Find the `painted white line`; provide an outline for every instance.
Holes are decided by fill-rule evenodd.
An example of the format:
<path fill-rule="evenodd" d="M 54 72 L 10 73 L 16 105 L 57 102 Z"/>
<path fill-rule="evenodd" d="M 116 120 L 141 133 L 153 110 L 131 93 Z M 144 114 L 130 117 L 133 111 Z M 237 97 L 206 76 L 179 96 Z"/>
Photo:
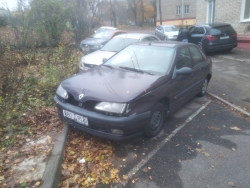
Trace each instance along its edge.
<path fill-rule="evenodd" d="M 244 115 L 248 115 L 246 116 L 250 117 L 250 113 L 249 113 L 246 111 L 240 108 L 225 100 L 221 98 L 216 95 L 209 92 L 206 93 L 208 94 L 215 98 L 228 105 L 232 107 L 238 111 L 244 114 Z"/>
<path fill-rule="evenodd" d="M 153 150 L 143 159 L 127 174 L 127 177 L 130 178 L 137 172 L 141 169 L 143 165 L 147 163 L 164 145 L 171 140 L 171 138 L 177 134 L 183 127 L 185 127 L 188 122 L 189 122 L 205 108 L 206 108 L 211 101 L 210 100 L 207 102 L 187 119 L 184 123 L 177 128 L 166 138 Z"/>

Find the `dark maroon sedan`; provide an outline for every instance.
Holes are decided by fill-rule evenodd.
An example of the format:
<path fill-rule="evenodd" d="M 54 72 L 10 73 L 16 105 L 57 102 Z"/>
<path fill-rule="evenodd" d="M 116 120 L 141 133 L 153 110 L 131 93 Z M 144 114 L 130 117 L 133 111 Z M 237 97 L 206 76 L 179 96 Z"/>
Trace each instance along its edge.
<path fill-rule="evenodd" d="M 166 116 L 178 108 L 196 95 L 201 96 L 205 94 L 207 87 L 212 75 L 212 64 L 211 59 L 203 54 L 196 45 L 187 43 L 175 42 L 151 42 L 149 43 L 139 43 L 128 46 L 112 57 L 103 64 L 76 75 L 63 81 L 58 88 L 54 99 L 56 103 L 60 117 L 70 125 L 90 134 L 105 138 L 116 140 L 126 140 L 139 135 L 143 134 L 148 137 L 154 137 L 159 133 L 164 123 Z"/>

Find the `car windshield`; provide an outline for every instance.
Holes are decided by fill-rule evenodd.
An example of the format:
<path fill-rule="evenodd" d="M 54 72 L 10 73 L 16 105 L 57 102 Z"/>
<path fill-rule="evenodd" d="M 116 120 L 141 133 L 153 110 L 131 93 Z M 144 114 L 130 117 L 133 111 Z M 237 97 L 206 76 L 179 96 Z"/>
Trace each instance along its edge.
<path fill-rule="evenodd" d="M 98 30 L 93 36 L 93 38 L 110 38 L 114 31 L 115 30 L 105 29 L 98 29 Z"/>
<path fill-rule="evenodd" d="M 172 27 L 164 27 L 165 32 L 168 32 L 177 31 L 179 30 L 175 27 L 171 26 Z"/>
<path fill-rule="evenodd" d="M 130 44 L 134 43 L 138 41 L 138 39 L 128 38 L 114 38 L 108 42 L 101 50 L 104 51 L 108 51 L 117 52 L 119 51 Z"/>
<path fill-rule="evenodd" d="M 172 60 L 174 52 L 174 48 L 169 47 L 149 46 L 144 46 L 132 45 L 127 47 L 119 52 L 114 56 L 107 61 L 104 65 L 108 65 L 113 67 L 120 68 L 132 71 L 133 70 L 139 70 L 135 72 L 144 72 L 156 75 L 165 75 L 168 70 L 169 70 Z"/>

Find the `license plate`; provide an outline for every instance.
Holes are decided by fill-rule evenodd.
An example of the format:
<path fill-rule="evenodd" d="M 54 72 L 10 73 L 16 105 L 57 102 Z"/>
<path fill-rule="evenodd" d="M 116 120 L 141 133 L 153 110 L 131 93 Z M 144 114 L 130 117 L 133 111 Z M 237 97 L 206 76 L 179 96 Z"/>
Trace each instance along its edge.
<path fill-rule="evenodd" d="M 74 113 L 70 112 L 66 110 L 63 110 L 63 114 L 65 118 L 66 117 L 75 121 L 81 124 L 88 126 L 89 124 L 88 125 L 88 120 L 87 118 Z"/>
<path fill-rule="evenodd" d="M 220 37 L 220 39 L 228 39 L 230 37 L 228 36 L 222 36 L 224 37 Z"/>

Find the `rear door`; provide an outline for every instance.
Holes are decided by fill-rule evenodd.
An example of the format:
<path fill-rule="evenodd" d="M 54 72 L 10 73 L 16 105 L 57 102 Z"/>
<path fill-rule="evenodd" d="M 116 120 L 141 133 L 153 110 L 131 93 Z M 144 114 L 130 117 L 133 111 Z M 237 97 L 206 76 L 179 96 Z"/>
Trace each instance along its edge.
<path fill-rule="evenodd" d="M 171 106 L 173 111 L 178 108 L 190 99 L 190 91 L 191 93 L 193 89 L 192 88 L 193 83 L 192 78 L 193 80 L 192 75 L 179 75 L 175 76 L 175 73 L 173 76 L 171 92 L 171 98 L 172 104 Z M 184 47 L 178 52 L 177 57 L 175 68 L 175 70 L 178 70 L 184 67 L 187 67 L 192 68 L 192 58 L 190 57 L 190 53 L 188 47 Z"/>
<path fill-rule="evenodd" d="M 158 26 L 156 29 L 156 36 L 159 37 L 162 41 L 164 38 L 164 31 L 162 26 Z"/>
<path fill-rule="evenodd" d="M 191 97 L 194 96 L 199 93 L 199 92 L 202 87 L 203 82 L 205 79 L 207 75 L 207 68 L 208 64 L 206 62 L 205 55 L 202 53 L 200 51 L 196 46 L 190 46 L 189 48 L 192 60 L 192 72 L 193 70 L 192 79 L 192 86 Z"/>
<path fill-rule="evenodd" d="M 190 43 L 198 44 L 201 43 L 202 39 L 205 37 L 205 33 L 206 31 L 204 27 L 200 26 L 194 26 L 189 29 L 190 35 Z"/>

